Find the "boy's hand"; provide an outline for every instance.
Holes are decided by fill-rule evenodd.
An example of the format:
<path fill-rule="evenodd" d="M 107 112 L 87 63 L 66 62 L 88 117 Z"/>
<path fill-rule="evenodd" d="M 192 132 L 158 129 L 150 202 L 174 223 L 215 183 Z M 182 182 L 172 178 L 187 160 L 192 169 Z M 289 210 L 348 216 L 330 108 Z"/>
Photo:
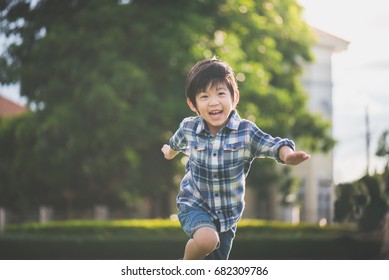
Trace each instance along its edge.
<path fill-rule="evenodd" d="M 298 152 L 293 151 L 290 147 L 286 146 L 282 146 L 284 147 L 281 147 L 279 153 L 280 159 L 284 161 L 285 164 L 290 165 L 297 165 L 309 159 L 310 157 L 311 156 L 303 151 L 296 151 Z"/>
<path fill-rule="evenodd" d="M 309 159 L 310 157 L 310 155 L 302 151 L 297 151 L 299 152 L 295 152 L 287 154 L 284 161 L 286 165 L 297 165 Z"/>
<path fill-rule="evenodd" d="M 162 148 L 161 150 L 164 155 L 165 159 L 170 160 L 174 158 L 178 153 L 178 152 L 173 150 L 169 145 L 165 144 Z"/>

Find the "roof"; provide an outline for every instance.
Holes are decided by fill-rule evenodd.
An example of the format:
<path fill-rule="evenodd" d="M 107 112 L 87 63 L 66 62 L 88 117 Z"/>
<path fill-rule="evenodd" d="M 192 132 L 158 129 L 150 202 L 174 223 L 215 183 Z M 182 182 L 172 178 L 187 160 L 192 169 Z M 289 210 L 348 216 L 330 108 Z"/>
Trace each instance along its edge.
<path fill-rule="evenodd" d="M 28 109 L 27 108 L 8 99 L 2 96 L 0 96 L 0 117 L 10 117 L 19 115 L 24 113 L 28 111 Z"/>
<path fill-rule="evenodd" d="M 322 46 L 331 49 L 332 52 L 340 52 L 347 49 L 347 48 L 350 43 L 350 42 L 326 32 L 313 27 L 311 27 L 318 41 L 317 43 Z"/>

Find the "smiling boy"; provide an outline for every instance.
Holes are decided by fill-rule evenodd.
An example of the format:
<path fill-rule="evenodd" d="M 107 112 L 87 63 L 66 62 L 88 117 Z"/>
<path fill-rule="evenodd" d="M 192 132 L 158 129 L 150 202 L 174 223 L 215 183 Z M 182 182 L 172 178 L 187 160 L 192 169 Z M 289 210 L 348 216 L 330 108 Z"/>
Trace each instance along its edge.
<path fill-rule="evenodd" d="M 252 162 L 255 158 L 264 157 L 272 158 L 282 164 L 296 165 L 308 159 L 310 155 L 302 151 L 296 152 L 293 141 L 272 136 L 263 132 L 252 122 L 240 118 L 235 108 L 239 101 L 239 92 L 232 68 L 226 63 L 217 59 L 205 59 L 194 65 L 187 76 L 186 87 L 187 104 L 198 116 L 185 118 L 181 123 L 179 128 L 171 138 L 169 144 L 162 147 L 162 151 L 166 159 L 173 159 L 180 151 L 189 156 L 184 177 L 181 182 L 180 188 L 177 198 L 178 215 L 182 228 L 189 237 L 184 254 L 184 259 L 228 259 L 235 235 L 237 222 L 241 219 L 244 208 L 245 179 L 247 176 Z"/>

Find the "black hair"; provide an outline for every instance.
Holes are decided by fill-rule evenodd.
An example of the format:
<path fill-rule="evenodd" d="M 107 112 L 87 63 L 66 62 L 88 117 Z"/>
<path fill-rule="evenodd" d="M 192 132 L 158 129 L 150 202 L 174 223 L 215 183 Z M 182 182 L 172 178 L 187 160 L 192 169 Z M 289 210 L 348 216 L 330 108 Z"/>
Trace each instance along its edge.
<path fill-rule="evenodd" d="M 233 69 L 225 62 L 215 58 L 210 59 L 205 59 L 200 61 L 195 64 L 189 72 L 187 77 L 185 90 L 186 96 L 196 107 L 196 95 L 201 92 L 203 92 L 210 86 L 215 86 L 220 84 L 225 83 L 231 94 L 234 101 L 234 95 L 238 90 L 237 83 L 234 74 Z"/>

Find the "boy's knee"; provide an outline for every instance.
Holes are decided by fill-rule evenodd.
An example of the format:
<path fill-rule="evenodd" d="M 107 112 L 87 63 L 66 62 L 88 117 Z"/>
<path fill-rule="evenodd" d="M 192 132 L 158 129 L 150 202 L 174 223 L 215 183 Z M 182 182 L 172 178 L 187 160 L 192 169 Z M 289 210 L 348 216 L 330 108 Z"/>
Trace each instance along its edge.
<path fill-rule="evenodd" d="M 194 235 L 193 238 L 194 241 L 199 248 L 200 249 L 208 254 L 214 251 L 217 247 L 219 243 L 219 237 L 217 233 L 213 228 L 209 227 L 204 227 L 197 230 Z"/>

